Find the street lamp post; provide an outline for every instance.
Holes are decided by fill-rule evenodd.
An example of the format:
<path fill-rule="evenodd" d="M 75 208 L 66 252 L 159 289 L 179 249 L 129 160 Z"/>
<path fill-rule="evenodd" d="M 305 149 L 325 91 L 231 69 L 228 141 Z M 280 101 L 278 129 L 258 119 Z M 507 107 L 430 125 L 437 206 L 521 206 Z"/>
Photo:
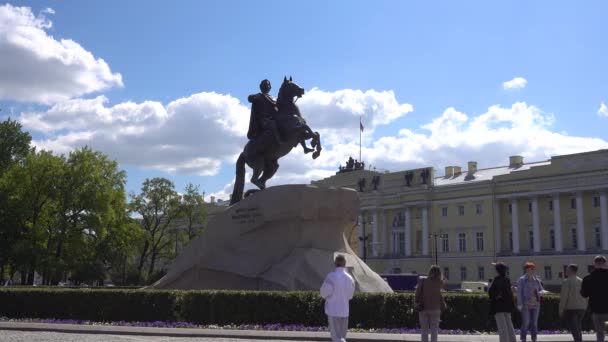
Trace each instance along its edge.
<path fill-rule="evenodd" d="M 435 259 L 435 265 L 438 265 L 438 249 L 437 238 L 446 238 L 448 234 L 432 233 L 430 235 L 429 233 L 429 238 L 433 238 L 434 239 Z"/>
<path fill-rule="evenodd" d="M 366 262 L 367 256 L 367 241 L 369 237 L 366 232 L 365 225 L 373 223 L 373 221 L 368 221 L 364 218 L 363 218 L 361 223 L 363 228 L 362 234 L 363 235 L 358 237 L 358 238 L 361 244 L 362 242 L 363 252 L 363 261 Z"/>

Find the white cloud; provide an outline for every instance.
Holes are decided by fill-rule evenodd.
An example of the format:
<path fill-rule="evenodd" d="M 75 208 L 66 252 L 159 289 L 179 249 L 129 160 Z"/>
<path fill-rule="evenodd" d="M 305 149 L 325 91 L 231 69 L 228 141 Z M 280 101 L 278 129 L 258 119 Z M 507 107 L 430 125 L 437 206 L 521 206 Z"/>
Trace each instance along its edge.
<path fill-rule="evenodd" d="M 608 108 L 604 102 L 603 101 L 600 105 L 600 109 L 599 107 L 597 114 L 601 116 L 608 117 Z"/>
<path fill-rule="evenodd" d="M 54 10 L 50 8 L 43 10 L 39 16 L 35 16 L 29 7 L 15 7 L 9 4 L 0 5 L 0 66 L 0 100 L 4 99 L 45 104 L 50 104 L 86 94 L 123 86 L 122 76 L 111 71 L 107 63 L 102 59 L 95 57 L 75 41 L 68 39 L 57 40 L 46 32 L 52 27 L 52 22 L 46 18 L 45 14 L 54 14 Z"/>
<path fill-rule="evenodd" d="M 525 78 L 521 77 L 516 77 L 509 81 L 503 82 L 503 87 L 505 90 L 514 89 L 520 89 L 524 88 L 527 84 L 527 80 Z"/>
<path fill-rule="evenodd" d="M 395 136 L 381 136 L 363 147 L 363 158 L 366 164 L 394 171 L 430 166 L 435 167 L 440 175 L 445 165 L 460 165 L 466 168 L 467 161 L 477 160 L 480 168 L 504 165 L 508 164 L 508 155 L 522 154 L 527 161 L 545 160 L 553 156 L 608 148 L 608 141 L 599 138 L 570 136 L 564 133 L 552 132 L 551 127 L 555 119 L 553 114 L 544 112 L 537 107 L 522 102 L 518 102 L 509 107 L 491 106 L 481 115 L 471 116 L 449 107 L 438 116 L 432 119 L 417 130 L 403 129 Z M 311 180 L 320 179 L 333 175 L 349 156 L 358 157 L 358 142 L 353 139 L 349 142 L 335 144 L 323 150 L 322 157 L 314 161 L 309 161 L 302 153 L 300 147 L 278 162 L 282 164 L 276 177 L 268 183 L 272 185 L 290 183 L 307 183 Z M 228 194 L 231 188 L 227 188 L 224 193 Z"/>
<path fill-rule="evenodd" d="M 525 102 L 518 102 L 509 107 L 491 106 L 481 115 L 471 115 L 450 107 L 416 129 L 403 128 L 395 135 L 379 135 L 379 126 L 390 124 L 412 110 L 411 105 L 398 102 L 392 92 L 345 90 L 327 92 L 312 89 L 298 103 L 310 126 L 322 134 L 324 149 L 320 158 L 313 160 L 298 146 L 288 155 L 279 161 L 280 169 L 269 185 L 292 183 L 304 183 L 332 175 L 349 156 L 358 157 L 358 115 L 365 114 L 367 139 L 364 140 L 363 157 L 366 164 L 393 171 L 426 166 L 435 166 L 440 174 L 444 165 L 465 165 L 468 160 L 477 160 L 480 168 L 507 164 L 508 155 L 521 154 L 529 161 L 545 159 L 557 155 L 608 148 L 608 142 L 600 138 L 571 136 L 551 131 L 555 116 Z M 46 138 L 35 140 L 37 146 L 63 153 L 86 144 L 106 153 L 121 163 L 169 172 L 210 176 L 216 175 L 223 167 L 232 174 L 236 157 L 243 147 L 249 118 L 249 107 L 229 95 L 203 92 L 175 100 L 166 105 L 153 101 L 139 103 L 127 102 L 109 106 L 108 99 L 102 96 L 91 99 L 75 99 L 56 104 L 44 112 L 21 114 L 20 120 L 26 128 L 44 133 Z M 218 198 L 227 199 L 233 188 L 231 183 L 213 194 Z"/>
<path fill-rule="evenodd" d="M 249 107 L 230 95 L 203 92 L 175 100 L 166 105 L 152 100 L 140 103 L 126 102 L 108 107 L 109 100 L 104 96 L 88 99 L 75 99 L 57 103 L 44 112 L 21 113 L 20 121 L 28 129 L 44 133 L 45 137 L 34 142 L 39 147 L 53 150 L 57 153 L 66 153 L 75 148 L 85 145 L 91 145 L 116 159 L 121 163 L 169 172 L 204 175 L 216 175 L 224 163 L 231 166 L 244 146 L 250 111 Z M 366 123 L 366 134 L 371 134 L 377 125 L 387 124 L 411 111 L 412 105 L 398 103 L 392 91 L 378 91 L 342 90 L 330 92 L 313 89 L 298 102 L 303 114 L 312 128 L 321 132 L 323 143 L 337 144 L 347 142 L 358 135 L 359 115 L 363 115 Z M 290 159 L 280 160 L 289 174 L 301 160 L 301 148 L 297 147 L 297 153 Z M 297 172 L 285 179 L 304 179 L 328 172 L 311 170 L 307 175 Z M 308 164 L 322 168 L 329 159 L 322 162 L 320 158 Z M 337 157 L 331 157 L 336 166 L 339 162 Z M 348 121 L 352 121 L 352 128 L 345 127 Z"/>

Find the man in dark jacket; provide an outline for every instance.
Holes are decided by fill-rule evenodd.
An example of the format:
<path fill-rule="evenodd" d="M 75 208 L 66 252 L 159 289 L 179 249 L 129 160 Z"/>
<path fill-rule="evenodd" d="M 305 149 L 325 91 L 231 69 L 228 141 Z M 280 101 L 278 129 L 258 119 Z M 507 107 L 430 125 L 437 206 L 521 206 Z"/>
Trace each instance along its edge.
<path fill-rule="evenodd" d="M 608 291 L 605 290 L 608 288 L 608 268 L 606 264 L 606 258 L 603 256 L 596 256 L 594 259 L 594 270 L 582 280 L 581 292 L 582 297 L 589 298 L 589 306 L 592 313 L 592 317 L 597 339 L 598 342 L 604 342 L 605 321 L 608 321 Z"/>
<path fill-rule="evenodd" d="M 490 310 L 496 321 L 498 332 L 500 342 L 515 342 L 516 338 L 514 329 L 511 318 L 511 314 L 515 307 L 514 299 L 509 277 L 506 277 L 507 267 L 504 263 L 496 263 L 495 268 L 497 275 L 494 279 L 488 291 L 490 299 Z"/>

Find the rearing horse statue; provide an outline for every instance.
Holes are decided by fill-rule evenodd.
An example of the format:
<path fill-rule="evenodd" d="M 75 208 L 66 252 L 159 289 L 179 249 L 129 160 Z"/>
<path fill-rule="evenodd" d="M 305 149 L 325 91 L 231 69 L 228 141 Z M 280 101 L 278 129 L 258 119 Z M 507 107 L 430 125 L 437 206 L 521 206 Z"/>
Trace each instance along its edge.
<path fill-rule="evenodd" d="M 272 116 L 283 139 L 278 141 L 260 138 L 249 140 L 237 160 L 236 167 L 236 178 L 231 200 L 231 205 L 240 201 L 243 197 L 245 178 L 245 164 L 254 170 L 250 181 L 261 190 L 265 189 L 267 180 L 273 177 L 279 167 L 278 159 L 286 155 L 299 144 L 303 145 L 305 153 L 314 151 L 312 156 L 315 160 L 322 150 L 319 133 L 311 130 L 302 117 L 295 101 L 304 95 L 305 90 L 292 81 L 291 76 L 289 80 L 285 77 L 278 94 L 277 103 L 277 110 Z M 307 149 L 305 140 L 311 140 L 312 149 Z M 253 191 L 249 190 L 246 196 Z"/>

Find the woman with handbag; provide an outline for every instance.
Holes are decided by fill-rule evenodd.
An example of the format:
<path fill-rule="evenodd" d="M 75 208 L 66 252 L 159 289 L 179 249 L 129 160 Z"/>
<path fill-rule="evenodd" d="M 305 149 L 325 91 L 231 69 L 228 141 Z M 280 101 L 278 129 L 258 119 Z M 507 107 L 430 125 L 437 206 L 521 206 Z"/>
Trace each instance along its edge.
<path fill-rule="evenodd" d="M 511 315 L 515 308 L 515 302 L 510 280 L 506 275 L 508 268 L 504 263 L 499 262 L 499 263 L 494 264 L 497 275 L 493 280 L 488 292 L 490 300 L 490 313 L 495 319 L 500 342 L 516 342 L 516 337 L 512 321 Z"/>
<path fill-rule="evenodd" d="M 415 298 L 416 308 L 419 313 L 419 320 L 421 328 L 421 342 L 428 342 L 429 328 L 431 336 L 431 342 L 437 342 L 439 327 L 439 323 L 441 311 L 445 309 L 445 303 L 442 297 L 441 290 L 444 285 L 440 267 L 436 265 L 432 265 L 429 270 L 427 278 L 420 278 L 416 290 Z"/>

